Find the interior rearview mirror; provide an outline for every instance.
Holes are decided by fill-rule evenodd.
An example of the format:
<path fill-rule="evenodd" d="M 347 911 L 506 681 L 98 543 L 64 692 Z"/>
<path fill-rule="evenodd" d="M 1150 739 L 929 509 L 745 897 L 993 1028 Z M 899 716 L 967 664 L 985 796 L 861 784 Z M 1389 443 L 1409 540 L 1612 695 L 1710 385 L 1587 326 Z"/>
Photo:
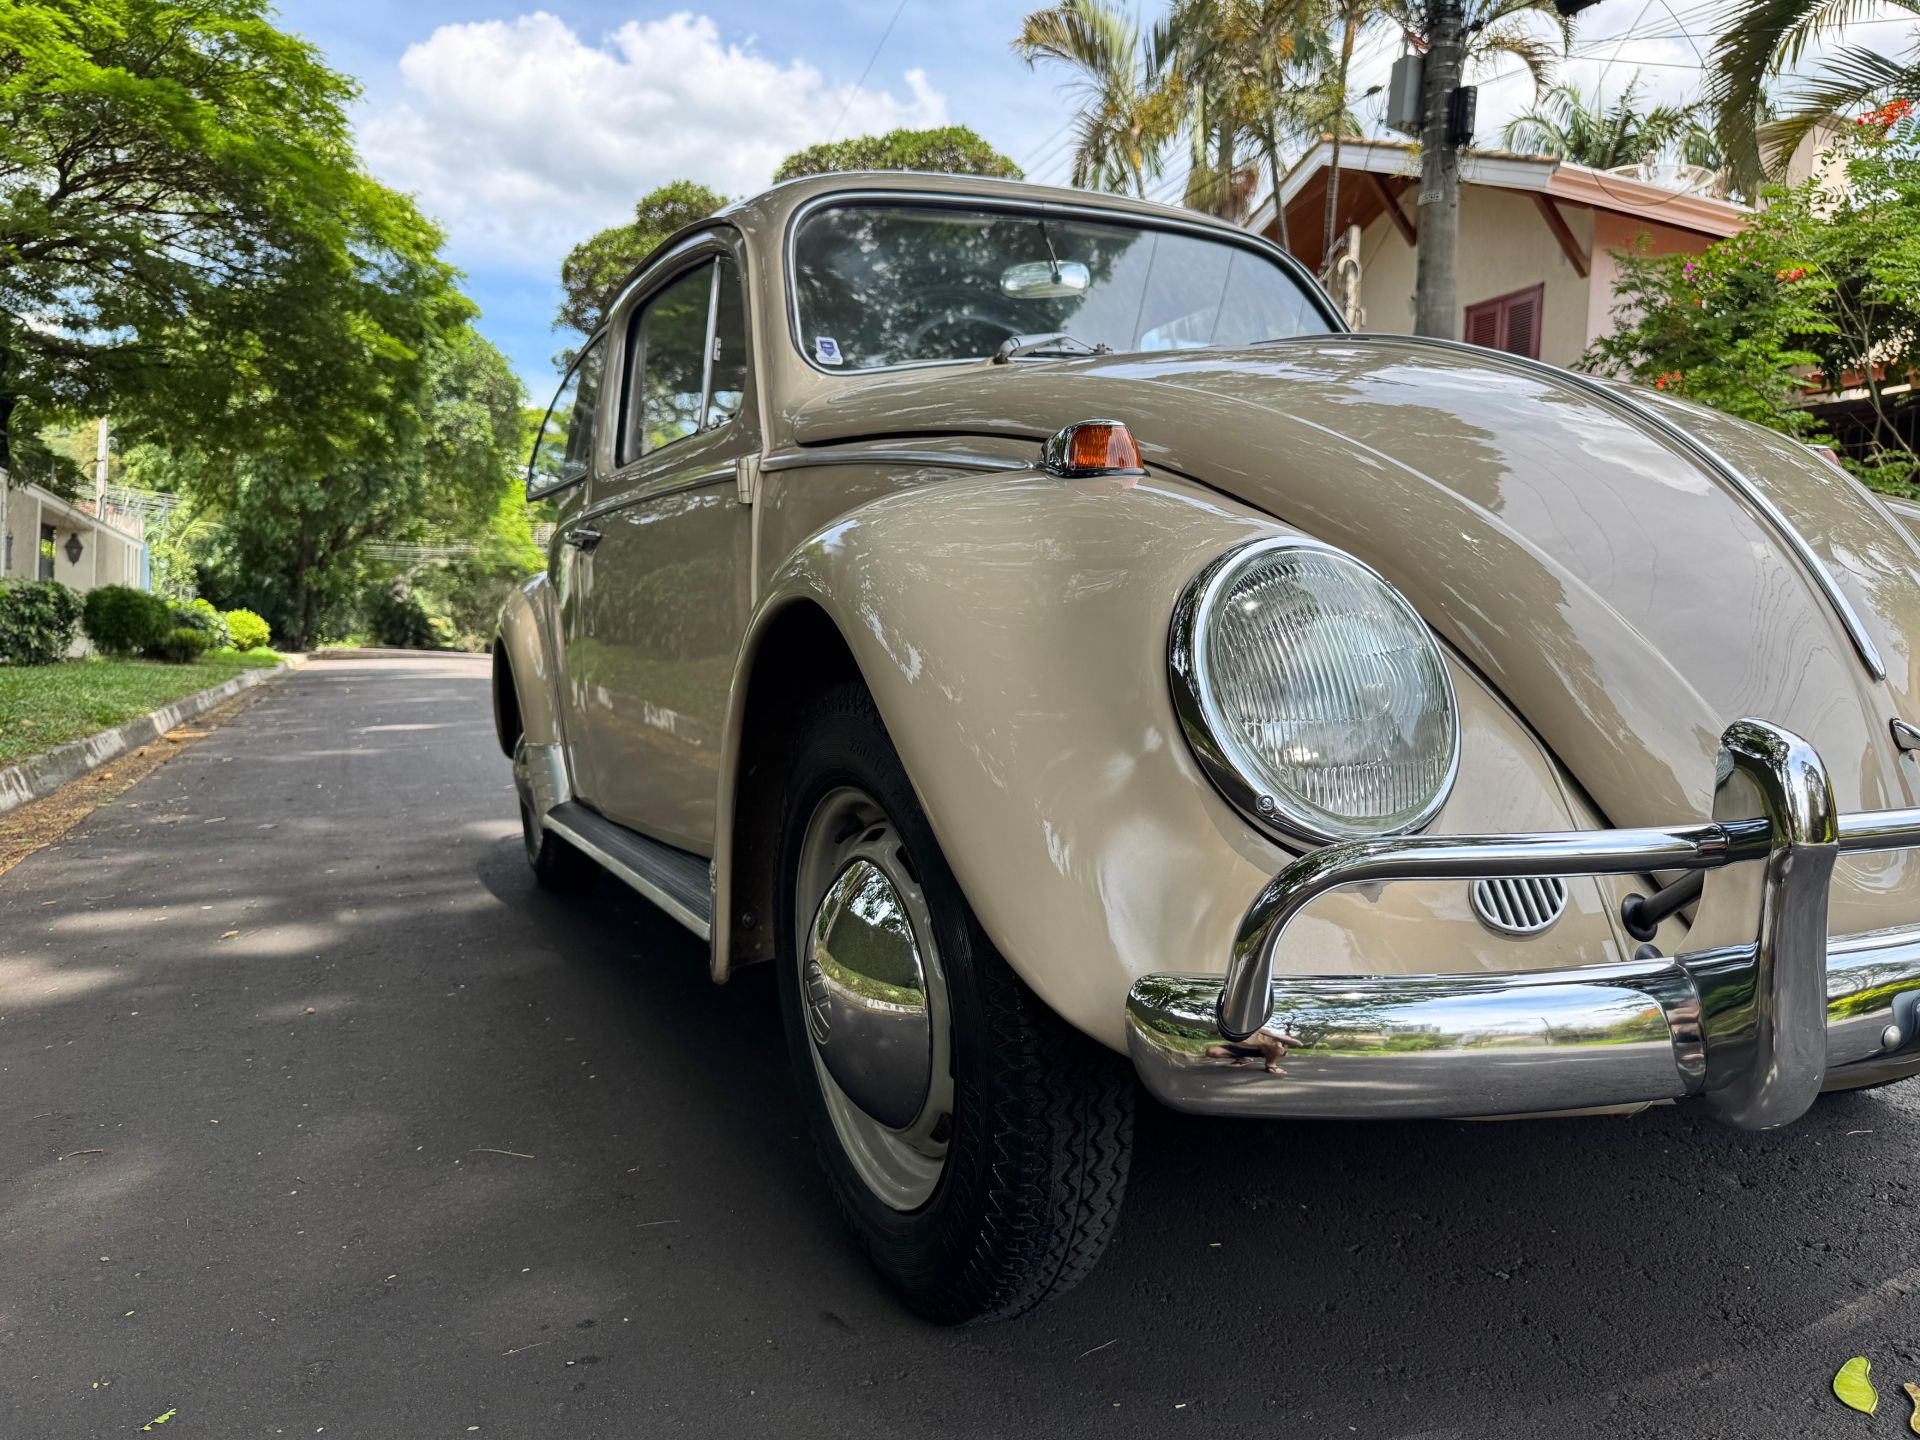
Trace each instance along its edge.
<path fill-rule="evenodd" d="M 1046 299 L 1071 297 L 1083 294 L 1090 287 L 1091 275 L 1088 266 L 1081 261 L 1035 261 L 1018 263 L 1005 268 L 1000 278 L 1000 288 L 1007 297 L 1018 299 Z"/>

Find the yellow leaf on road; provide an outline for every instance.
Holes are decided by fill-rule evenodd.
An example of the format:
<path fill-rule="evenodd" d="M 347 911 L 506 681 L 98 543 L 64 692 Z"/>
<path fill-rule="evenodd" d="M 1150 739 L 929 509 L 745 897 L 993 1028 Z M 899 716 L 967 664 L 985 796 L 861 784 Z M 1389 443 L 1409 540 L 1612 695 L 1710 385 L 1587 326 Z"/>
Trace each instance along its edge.
<path fill-rule="evenodd" d="M 1909 1422 L 1910 1430 L 1920 1435 L 1920 1387 L 1912 1383 L 1906 1383 L 1903 1388 L 1913 1405 L 1914 1410 Z"/>
<path fill-rule="evenodd" d="M 237 930 L 229 930 L 220 937 L 223 941 L 237 937 L 240 932 Z"/>
<path fill-rule="evenodd" d="M 1838 1399 L 1851 1408 L 1870 1415 L 1876 1413 L 1879 1396 L 1869 1380 L 1870 1361 L 1863 1357 L 1855 1357 L 1846 1362 L 1834 1378 L 1833 1389 Z"/>

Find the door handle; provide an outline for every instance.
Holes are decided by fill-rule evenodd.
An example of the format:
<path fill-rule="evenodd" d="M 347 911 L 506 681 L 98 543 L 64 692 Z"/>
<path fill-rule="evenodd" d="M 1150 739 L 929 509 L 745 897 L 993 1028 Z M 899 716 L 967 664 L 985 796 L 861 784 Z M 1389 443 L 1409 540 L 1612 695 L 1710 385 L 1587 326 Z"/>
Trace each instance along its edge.
<path fill-rule="evenodd" d="M 595 548 L 603 537 L 601 531 L 584 528 L 575 528 L 567 531 L 564 537 L 566 543 L 584 552 L 588 552 Z"/>

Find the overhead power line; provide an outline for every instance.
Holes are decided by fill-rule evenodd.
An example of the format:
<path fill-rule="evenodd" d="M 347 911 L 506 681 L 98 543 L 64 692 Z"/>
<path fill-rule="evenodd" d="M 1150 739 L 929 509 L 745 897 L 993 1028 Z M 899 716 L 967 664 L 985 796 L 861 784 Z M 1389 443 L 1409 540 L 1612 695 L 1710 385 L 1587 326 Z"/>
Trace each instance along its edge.
<path fill-rule="evenodd" d="M 841 111 L 828 137 L 829 142 L 836 138 L 840 127 L 844 122 L 854 99 L 867 79 L 906 6 L 907 0 L 900 0 L 895 10 L 859 77 L 848 92 Z"/>

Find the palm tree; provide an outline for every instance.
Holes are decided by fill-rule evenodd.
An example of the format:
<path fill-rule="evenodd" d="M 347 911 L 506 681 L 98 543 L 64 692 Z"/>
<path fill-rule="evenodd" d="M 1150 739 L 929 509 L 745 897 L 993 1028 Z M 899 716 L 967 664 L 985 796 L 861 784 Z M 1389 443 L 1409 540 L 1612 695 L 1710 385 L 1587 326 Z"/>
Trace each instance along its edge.
<path fill-rule="evenodd" d="M 1324 34 L 1316 25 L 1318 0 L 1176 0 L 1165 29 L 1172 69 L 1187 107 L 1185 121 L 1193 151 L 1186 187 L 1187 205 L 1239 220 L 1257 184 L 1257 167 L 1240 165 L 1239 141 L 1249 138 L 1276 167 L 1281 137 L 1294 131 L 1306 111 L 1300 95 L 1312 76 L 1312 63 L 1325 54 Z"/>
<path fill-rule="evenodd" d="M 1920 28 L 1909 37 L 1903 56 L 1851 45 L 1833 51 L 1812 80 L 1789 97 L 1795 106 L 1772 131 L 1769 155 L 1761 155 L 1755 121 L 1767 111 L 1767 85 L 1785 69 L 1798 64 L 1810 46 L 1836 35 L 1850 22 L 1870 18 L 1885 3 L 1920 16 L 1920 0 L 1756 0 L 1732 12 L 1728 29 L 1715 41 L 1709 62 L 1707 100 L 1715 114 L 1717 135 L 1736 185 L 1752 194 L 1768 170 L 1777 170 L 1805 136 L 1827 116 L 1877 102 L 1920 99 Z"/>
<path fill-rule="evenodd" d="M 1168 82 L 1169 47 L 1163 30 L 1151 32 L 1143 45 L 1137 26 L 1106 0 L 1066 0 L 1026 16 L 1012 48 L 1032 67 L 1044 60 L 1080 72 L 1075 88 L 1083 99 L 1074 121 L 1073 185 L 1145 195 L 1147 178 L 1160 175 L 1162 152 L 1179 130 L 1183 114 L 1177 87 Z"/>
<path fill-rule="evenodd" d="M 1533 109 L 1512 118 L 1502 130 L 1502 141 L 1507 147 L 1547 155 L 1597 169 L 1609 169 L 1641 162 L 1653 155 L 1676 151 L 1683 163 L 1717 169 L 1722 161 L 1710 127 L 1701 120 L 1701 105 L 1655 107 L 1642 111 L 1636 93 L 1636 78 L 1609 107 L 1570 83 L 1551 86 Z"/>

